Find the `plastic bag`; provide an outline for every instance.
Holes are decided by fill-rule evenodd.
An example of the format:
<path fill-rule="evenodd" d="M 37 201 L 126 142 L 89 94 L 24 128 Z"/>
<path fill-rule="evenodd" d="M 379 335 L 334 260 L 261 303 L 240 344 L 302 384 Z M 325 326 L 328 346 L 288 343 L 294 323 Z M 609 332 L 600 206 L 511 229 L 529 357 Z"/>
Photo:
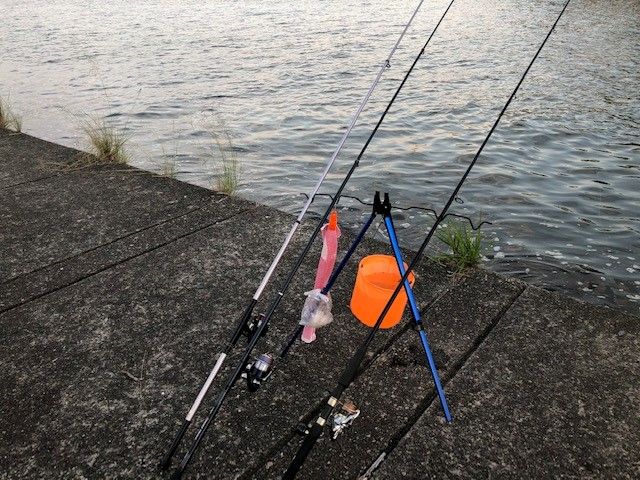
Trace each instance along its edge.
<path fill-rule="evenodd" d="M 304 304 L 301 315 L 300 325 L 319 328 L 329 324 L 334 320 L 331 312 L 332 304 L 330 296 L 322 294 L 320 289 L 315 289 L 304 293 L 307 297 Z"/>

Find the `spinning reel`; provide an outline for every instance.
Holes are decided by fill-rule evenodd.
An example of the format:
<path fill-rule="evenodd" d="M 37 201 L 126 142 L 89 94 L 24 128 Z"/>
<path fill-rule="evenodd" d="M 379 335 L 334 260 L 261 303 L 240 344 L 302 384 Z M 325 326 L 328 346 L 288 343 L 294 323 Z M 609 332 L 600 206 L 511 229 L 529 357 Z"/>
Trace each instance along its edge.
<path fill-rule="evenodd" d="M 254 392 L 258 390 L 263 382 L 267 380 L 273 372 L 273 357 L 269 354 L 260 354 L 256 360 L 246 365 L 245 370 L 241 377 L 247 379 L 247 386 L 249 391 Z"/>
<path fill-rule="evenodd" d="M 271 375 L 273 371 L 273 357 L 269 354 L 261 354 L 257 359 L 245 366 L 245 370 L 240 377 L 247 379 L 247 386 L 249 391 L 253 392 L 258 390 L 263 382 L 267 380 Z M 247 337 L 250 342 L 261 324 L 265 319 L 265 314 L 259 314 L 249 320 L 242 331 Z M 266 327 L 261 331 L 261 336 L 266 334 L 268 327 Z"/>
<path fill-rule="evenodd" d="M 331 429 L 332 431 L 331 436 L 332 440 L 336 440 L 341 433 L 346 429 L 351 426 L 355 419 L 359 416 L 361 412 L 351 400 L 348 400 L 343 403 L 339 403 L 340 407 L 339 411 L 334 412 L 331 418 Z M 312 424 L 306 424 L 300 423 L 297 428 L 297 432 L 302 435 L 307 435 L 310 431 Z"/>
<path fill-rule="evenodd" d="M 266 316 L 264 313 L 262 313 L 255 316 L 249 320 L 247 322 L 244 326 L 242 332 L 246 336 L 248 341 L 250 341 L 261 323 L 265 320 Z M 262 332 L 260 336 L 264 336 L 268 330 L 268 324 Z"/>
<path fill-rule="evenodd" d="M 332 440 L 336 440 L 339 435 L 347 428 L 351 426 L 354 420 L 360 415 L 360 411 L 352 401 L 348 400 L 341 404 L 341 410 L 333 414 L 332 423 L 332 432 L 331 436 Z"/>

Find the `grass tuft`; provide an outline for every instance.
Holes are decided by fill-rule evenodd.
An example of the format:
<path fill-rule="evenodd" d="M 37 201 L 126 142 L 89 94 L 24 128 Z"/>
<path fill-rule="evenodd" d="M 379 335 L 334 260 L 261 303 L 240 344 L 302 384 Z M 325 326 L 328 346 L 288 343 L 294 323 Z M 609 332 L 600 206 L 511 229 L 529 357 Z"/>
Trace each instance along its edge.
<path fill-rule="evenodd" d="M 116 128 L 107 124 L 104 120 L 91 119 L 83 124 L 83 130 L 89 141 L 90 153 L 94 155 L 93 163 L 112 164 L 127 164 L 129 159 L 125 149 L 125 145 L 129 139 L 129 137 L 116 129 Z"/>
<path fill-rule="evenodd" d="M 22 128 L 22 118 L 18 115 L 14 113 L 9 102 L 5 100 L 0 97 L 0 128 L 10 129 L 16 132 L 21 132 Z"/>
<path fill-rule="evenodd" d="M 170 178 L 175 179 L 177 175 L 177 166 L 175 161 L 173 160 L 169 160 L 171 161 L 165 161 L 162 166 L 162 171 L 161 169 L 160 175 Z"/>
<path fill-rule="evenodd" d="M 219 118 L 216 124 L 215 130 L 210 129 L 209 132 L 214 141 L 215 149 L 211 154 L 218 160 L 221 170 L 216 179 L 216 187 L 217 191 L 230 195 L 236 191 L 240 183 L 240 165 L 230 132 L 223 120 Z"/>
<path fill-rule="evenodd" d="M 437 238 L 450 248 L 451 252 L 447 253 L 443 253 L 438 256 L 439 259 L 453 265 L 460 271 L 478 264 L 482 256 L 481 251 L 482 235 L 479 229 L 474 232 L 469 226 L 458 223 L 450 223 L 438 229 Z"/>

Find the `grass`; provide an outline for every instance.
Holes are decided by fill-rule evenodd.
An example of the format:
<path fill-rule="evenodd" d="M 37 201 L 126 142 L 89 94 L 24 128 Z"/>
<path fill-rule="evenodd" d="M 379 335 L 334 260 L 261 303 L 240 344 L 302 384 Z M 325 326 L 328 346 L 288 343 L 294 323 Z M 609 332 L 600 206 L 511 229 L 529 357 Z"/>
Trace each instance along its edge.
<path fill-rule="evenodd" d="M 174 179 L 177 177 L 178 169 L 178 143 L 176 139 L 173 146 L 173 152 L 167 153 L 164 145 L 161 145 L 162 157 L 165 159 L 160 170 L 159 175 Z M 175 136 L 175 123 L 174 121 L 172 134 Z"/>
<path fill-rule="evenodd" d="M 169 161 L 165 161 L 163 165 L 162 164 L 162 169 L 160 173 L 160 175 L 170 178 L 176 178 L 177 172 L 177 166 L 175 160 L 171 160 Z"/>
<path fill-rule="evenodd" d="M 113 164 L 127 164 L 129 159 L 124 146 L 130 138 L 114 127 L 109 125 L 102 119 L 90 119 L 83 124 L 82 129 L 88 140 L 90 152 L 94 157 L 93 159 L 86 159 L 90 163 Z"/>
<path fill-rule="evenodd" d="M 21 132 L 22 128 L 22 118 L 18 115 L 14 113 L 9 102 L 0 97 L 0 128 L 3 128 L 13 130 L 17 132 Z"/>
<path fill-rule="evenodd" d="M 86 116 L 88 117 L 79 120 L 79 127 L 84 134 L 86 138 L 88 152 L 80 152 L 74 156 L 73 161 L 55 162 L 51 162 L 47 163 L 47 168 L 56 171 L 74 171 L 92 167 L 92 166 L 104 164 L 119 165 L 127 165 L 129 161 L 129 156 L 126 151 L 125 146 L 130 137 L 115 127 L 107 124 L 105 120 Z"/>
<path fill-rule="evenodd" d="M 460 271 L 477 265 L 482 257 L 481 251 L 482 235 L 480 230 L 474 231 L 468 226 L 459 222 L 454 222 L 440 228 L 437 234 L 439 240 L 449 247 L 450 252 L 440 254 L 437 258 L 453 265 Z"/>
<path fill-rule="evenodd" d="M 234 147 L 232 138 L 228 128 L 222 119 L 218 119 L 215 130 L 208 130 L 214 141 L 215 149 L 212 153 L 217 160 L 221 170 L 216 179 L 216 187 L 217 191 L 230 195 L 236 191 L 240 183 L 240 164 Z"/>

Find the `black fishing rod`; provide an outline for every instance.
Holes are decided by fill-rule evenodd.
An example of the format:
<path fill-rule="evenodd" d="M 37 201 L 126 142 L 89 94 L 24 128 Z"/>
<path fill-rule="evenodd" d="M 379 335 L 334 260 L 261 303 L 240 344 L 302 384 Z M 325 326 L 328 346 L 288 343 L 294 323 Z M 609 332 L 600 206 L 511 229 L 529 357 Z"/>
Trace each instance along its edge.
<path fill-rule="evenodd" d="M 190 425 L 195 414 L 227 357 L 234 348 L 243 334 L 250 336 L 258 328 L 259 318 L 252 318 L 253 311 L 292 239 L 306 214 L 315 196 L 319 190 L 347 140 L 359 117 L 386 69 L 390 68 L 390 62 L 414 19 L 420 10 L 425 0 L 420 0 L 396 41 L 386 59 L 381 65 L 369 89 L 358 106 L 338 144 L 317 181 L 312 192 L 300 211 L 280 248 L 276 254 L 249 303 L 240 317 L 232 335 L 224 350 L 220 352 L 216 361 L 206 380 L 200 389 L 170 447 L 160 463 L 162 469 L 167 469 L 176 450 Z"/>
<path fill-rule="evenodd" d="M 166 469 L 170 466 L 171 460 L 190 424 L 194 414 L 221 366 L 228 352 L 244 333 L 250 339 L 238 363 L 227 380 L 195 436 L 193 442 L 181 461 L 176 472 L 172 475 L 172 480 L 180 479 L 191 460 L 211 423 L 216 416 L 231 389 L 243 373 L 249 376 L 255 373 L 257 382 L 247 381 L 256 389 L 260 382 L 269 377 L 273 359 L 266 359 L 264 355 L 250 365 L 249 360 L 258 341 L 263 336 L 272 317 L 319 234 L 323 225 L 338 202 L 343 191 L 358 166 L 360 161 L 414 68 L 441 24 L 455 0 L 451 0 L 410 67 L 379 119 L 325 211 L 271 304 L 265 314 L 261 314 L 251 319 L 256 303 L 255 299 L 248 305 L 235 329 L 229 346 L 219 357 L 214 367 L 161 463 L 161 468 Z M 311 195 L 308 202 L 314 199 Z"/>
<path fill-rule="evenodd" d="M 327 307 L 320 306 L 325 302 L 322 298 L 327 296 L 358 246 L 373 222 L 376 216 L 382 215 L 391 247 L 401 276 L 405 274 L 405 267 L 392 217 L 392 207 L 388 193 L 384 193 L 384 201 L 381 200 L 380 192 L 376 191 L 374 197 L 371 215 L 363 225 L 360 231 L 337 268 L 335 268 L 325 286 L 318 292 L 323 296 L 311 303 L 307 317 L 312 318 L 321 308 L 326 311 Z M 403 285 L 410 307 L 416 329 L 418 331 L 425 355 L 446 420 L 451 421 L 451 416 L 446 398 L 423 324 L 420 311 L 411 286 L 411 282 L 405 281 Z"/>
<path fill-rule="evenodd" d="M 282 480 L 293 480 L 297 474 L 322 433 L 324 426 L 344 392 L 352 383 L 371 343 L 381 324 L 416 264 L 417 265 L 430 241 L 447 212 L 451 206 L 486 145 L 494 132 L 507 109 L 511 103 L 534 63 L 556 27 L 571 0 L 567 0 L 557 18 L 520 79 L 484 140 L 463 174 L 423 242 L 406 270 L 370 332 L 355 353 L 340 376 L 337 384 L 313 425 L 310 429 L 287 469 L 283 475 Z"/>

